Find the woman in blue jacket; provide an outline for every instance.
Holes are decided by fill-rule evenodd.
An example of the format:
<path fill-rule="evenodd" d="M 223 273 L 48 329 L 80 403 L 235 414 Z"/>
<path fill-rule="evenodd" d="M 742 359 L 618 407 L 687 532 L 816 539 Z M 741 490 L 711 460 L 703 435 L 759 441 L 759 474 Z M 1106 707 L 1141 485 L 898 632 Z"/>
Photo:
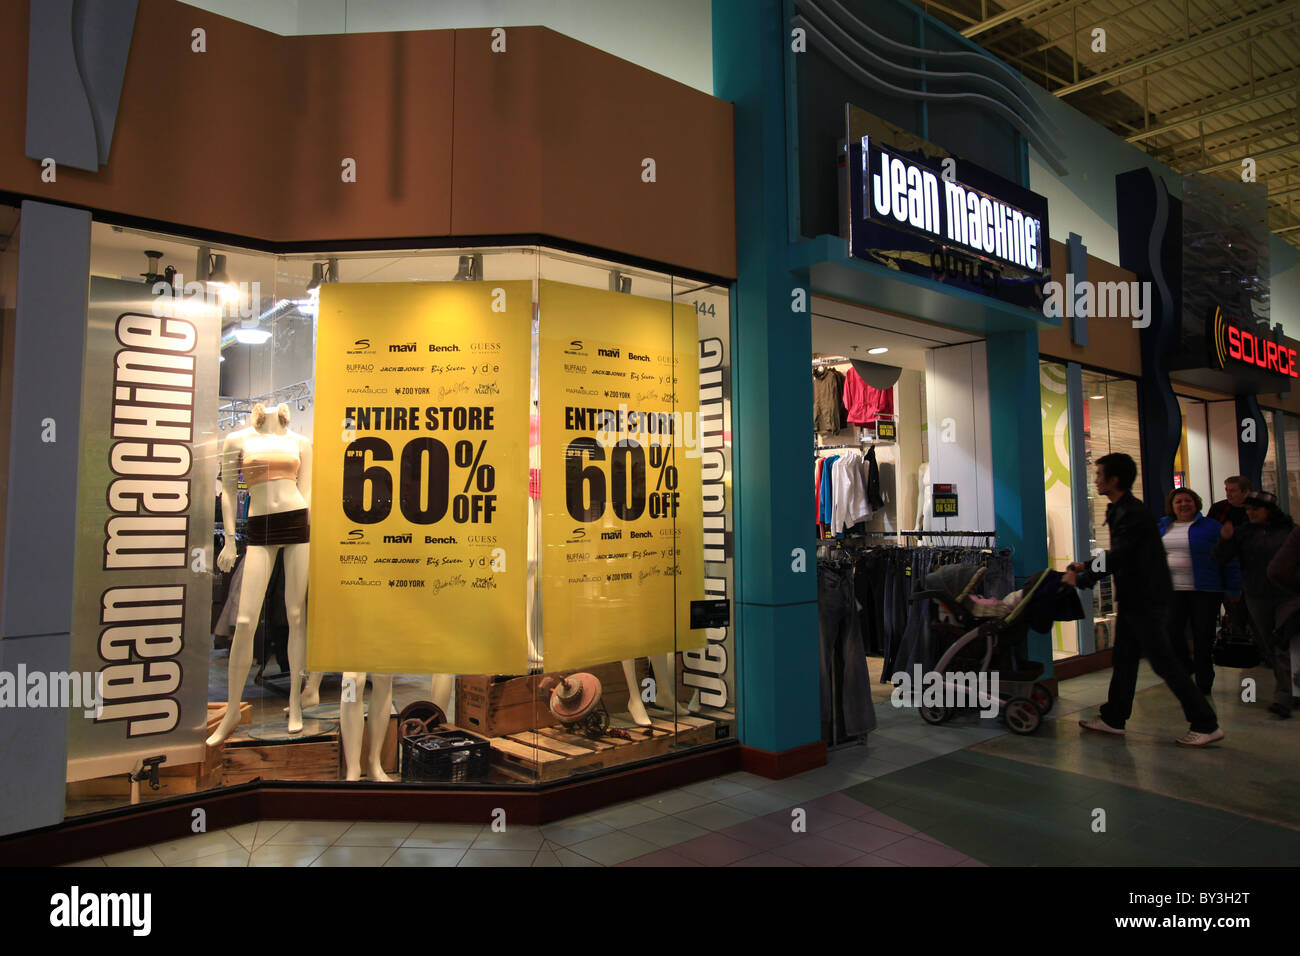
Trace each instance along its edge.
<path fill-rule="evenodd" d="M 1213 560 L 1210 553 L 1219 540 L 1222 527 L 1221 522 L 1201 515 L 1202 501 L 1194 491 L 1183 488 L 1172 491 L 1166 499 L 1166 517 L 1161 519 L 1160 528 L 1174 587 L 1174 595 L 1168 619 L 1171 644 L 1205 696 L 1209 697 L 1214 679 L 1212 653 L 1219 607 L 1226 593 L 1229 600 L 1239 600 L 1241 588 L 1240 566 L 1236 558 L 1222 566 Z M 1189 654 L 1186 632 L 1190 623 L 1193 653 Z"/>

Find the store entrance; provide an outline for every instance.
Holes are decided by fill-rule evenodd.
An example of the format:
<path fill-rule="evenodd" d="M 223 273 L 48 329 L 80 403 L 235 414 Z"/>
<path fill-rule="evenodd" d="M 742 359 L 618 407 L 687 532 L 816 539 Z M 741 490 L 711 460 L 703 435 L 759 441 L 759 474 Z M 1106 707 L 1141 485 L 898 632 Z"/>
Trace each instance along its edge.
<path fill-rule="evenodd" d="M 1000 598 L 1015 588 L 1009 551 L 998 548 L 994 522 L 987 366 L 984 339 L 966 332 L 815 297 L 812 316 L 813 468 L 818 556 L 823 738 L 833 746 L 858 739 L 875 727 L 875 706 L 887 706 L 895 673 L 931 672 L 945 648 L 933 636 L 940 612 L 936 602 L 910 600 L 931 572 L 949 564 L 984 568 L 979 594 Z"/>

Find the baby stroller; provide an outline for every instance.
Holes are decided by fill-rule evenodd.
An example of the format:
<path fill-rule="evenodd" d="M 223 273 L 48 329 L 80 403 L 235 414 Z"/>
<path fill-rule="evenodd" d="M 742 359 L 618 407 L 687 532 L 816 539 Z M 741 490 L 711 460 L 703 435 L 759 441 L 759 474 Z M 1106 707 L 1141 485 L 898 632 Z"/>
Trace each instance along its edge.
<path fill-rule="evenodd" d="M 914 602 L 930 598 L 942 608 L 930 625 L 936 648 L 944 649 L 932 670 L 943 677 L 945 703 L 920 706 L 921 718 L 931 724 L 941 724 L 952 718 L 958 710 L 975 708 L 979 705 L 949 706 L 948 700 L 960 700 L 955 691 L 969 692 L 969 684 L 957 689 L 954 674 L 998 675 L 998 715 L 1014 734 L 1033 734 L 1056 702 L 1053 693 L 1039 678 L 1044 668 L 1041 663 L 1016 658 L 1016 649 L 1024 649 L 1032 618 L 1038 621 L 1078 619 L 1084 615 L 1075 590 L 1061 584 L 1059 573 L 1045 570 L 1030 576 L 1021 592 L 998 602 L 986 602 L 975 597 L 986 570 L 974 565 L 948 565 L 926 575 L 924 588 L 910 598 Z"/>

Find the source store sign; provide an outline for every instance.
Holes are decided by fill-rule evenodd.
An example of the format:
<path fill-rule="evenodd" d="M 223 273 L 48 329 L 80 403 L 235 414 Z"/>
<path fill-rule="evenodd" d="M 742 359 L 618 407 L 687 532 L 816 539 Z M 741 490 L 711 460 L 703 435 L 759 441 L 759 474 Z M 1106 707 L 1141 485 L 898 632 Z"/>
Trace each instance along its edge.
<path fill-rule="evenodd" d="M 1283 344 L 1264 338 L 1226 315 L 1217 305 L 1210 313 L 1207 340 L 1211 351 L 1210 362 L 1212 367 L 1230 371 L 1248 366 L 1269 374 L 1291 378 L 1300 377 L 1300 372 L 1297 368 L 1297 351 Z"/>

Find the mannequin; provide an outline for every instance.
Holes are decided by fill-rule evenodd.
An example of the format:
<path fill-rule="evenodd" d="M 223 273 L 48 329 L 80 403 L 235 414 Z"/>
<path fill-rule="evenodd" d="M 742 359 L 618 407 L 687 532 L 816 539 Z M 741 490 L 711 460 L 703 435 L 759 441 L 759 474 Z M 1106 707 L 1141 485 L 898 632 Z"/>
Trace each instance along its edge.
<path fill-rule="evenodd" d="M 389 724 L 392 705 L 393 674 L 381 675 L 373 675 L 369 716 L 365 720 L 368 755 L 367 773 L 371 780 L 383 782 L 391 781 L 382 768 L 382 751 Z M 364 688 L 367 674 L 363 672 L 348 672 L 343 675 L 345 687 L 350 679 L 354 682 L 355 694 L 352 700 L 343 700 L 340 705 L 340 729 L 344 755 L 346 781 L 361 780 L 361 761 Z"/>
<path fill-rule="evenodd" d="M 251 665 L 253 636 L 278 550 L 284 551 L 286 612 L 290 627 L 288 652 L 291 674 L 288 732 L 302 732 L 300 678 L 305 662 L 305 608 L 308 572 L 309 513 L 311 485 L 311 440 L 288 429 L 289 407 L 283 403 L 270 415 L 260 402 L 252 409 L 247 426 L 228 435 L 222 450 L 222 515 L 226 540 L 216 564 L 224 573 L 233 567 L 237 554 L 235 539 L 238 476 L 242 473 L 249 489 L 248 540 L 238 612 L 228 665 L 228 706 L 220 724 L 207 741 L 208 747 L 222 744 L 239 723 L 239 704 Z"/>

